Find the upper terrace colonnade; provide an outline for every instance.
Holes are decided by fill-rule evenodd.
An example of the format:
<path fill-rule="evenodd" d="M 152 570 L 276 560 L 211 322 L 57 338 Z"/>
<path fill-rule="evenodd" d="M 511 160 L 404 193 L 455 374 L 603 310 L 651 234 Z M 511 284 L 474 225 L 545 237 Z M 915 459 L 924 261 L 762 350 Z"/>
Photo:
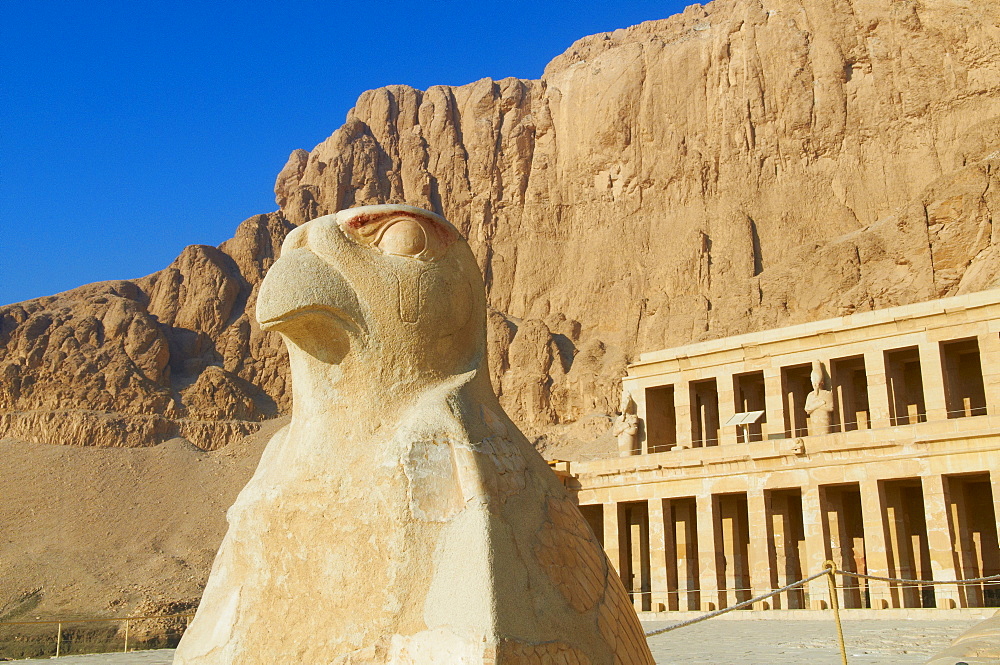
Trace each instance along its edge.
<path fill-rule="evenodd" d="M 996 515 L 1000 514 L 1000 291 L 988 291 L 646 353 L 630 367 L 622 385 L 635 402 L 640 425 L 634 449 L 620 457 L 571 463 L 567 481 L 641 610 L 709 610 L 732 604 L 818 571 L 828 558 L 847 571 L 932 581 L 1000 574 Z M 1000 587 L 866 583 L 844 576 L 840 599 L 844 607 L 976 607 L 1000 605 Z M 811 435 L 806 408 L 817 360 L 832 395 L 829 433 Z M 765 608 L 826 607 L 830 601 L 825 579 L 767 602 Z"/>

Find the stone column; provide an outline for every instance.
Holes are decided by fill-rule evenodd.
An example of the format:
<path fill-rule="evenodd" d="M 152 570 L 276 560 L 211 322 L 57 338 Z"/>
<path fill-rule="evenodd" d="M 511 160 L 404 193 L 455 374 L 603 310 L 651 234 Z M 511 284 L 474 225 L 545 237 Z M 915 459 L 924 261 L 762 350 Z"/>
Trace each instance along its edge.
<path fill-rule="evenodd" d="M 715 497 L 717 546 L 719 554 L 717 572 L 717 578 L 720 582 L 720 607 L 729 607 L 740 601 L 738 589 L 742 586 L 740 579 L 741 567 L 738 561 L 738 543 L 739 519 L 733 497 L 724 495 Z"/>
<path fill-rule="evenodd" d="M 696 499 L 697 511 L 697 524 L 699 559 L 699 578 L 701 605 L 702 611 L 712 611 L 720 608 L 720 586 L 718 576 L 719 542 L 717 536 L 717 502 L 712 494 L 699 494 Z"/>
<path fill-rule="evenodd" d="M 773 563 L 771 555 L 771 532 L 769 528 L 770 518 L 764 489 L 749 489 L 747 494 L 748 506 L 748 520 L 750 525 L 749 560 L 752 596 L 756 597 L 771 590 L 772 577 L 771 572 Z M 754 605 L 754 609 L 771 609 L 774 605 L 774 597 Z"/>
<path fill-rule="evenodd" d="M 798 550 L 790 551 L 789 544 L 790 513 L 786 494 L 782 497 L 777 497 L 772 493 L 767 500 L 770 517 L 767 527 L 768 532 L 773 544 L 772 564 L 775 575 L 774 580 L 774 586 L 780 587 L 801 578 L 797 575 L 789 574 L 789 558 L 798 556 Z M 802 590 L 796 589 L 771 599 L 772 608 L 783 609 L 802 608 L 796 606 L 794 599 L 796 594 L 802 595 Z"/>
<path fill-rule="evenodd" d="M 823 570 L 825 561 L 829 558 L 826 545 L 826 528 L 823 522 L 822 492 L 820 486 L 811 484 L 802 488 L 803 531 L 805 535 L 806 557 L 803 573 L 807 576 Z M 825 577 L 821 577 L 808 584 L 809 609 L 825 609 L 830 607 L 830 601 L 828 581 Z"/>
<path fill-rule="evenodd" d="M 700 600 L 698 572 L 697 524 L 696 509 L 690 500 L 671 500 L 672 517 L 677 527 L 671 524 L 671 530 L 675 534 L 674 547 L 676 562 L 677 606 L 673 609 L 695 611 L 700 610 Z"/>
<path fill-rule="evenodd" d="M 868 385 L 870 427 L 873 429 L 882 428 L 890 426 L 889 394 L 884 355 L 882 350 L 864 352 L 864 359 Z"/>
<path fill-rule="evenodd" d="M 615 568 L 627 590 L 629 582 L 622 575 L 625 569 L 623 565 L 623 555 L 627 551 L 622 542 L 624 535 L 621 529 L 622 510 L 617 502 L 608 502 L 603 505 L 604 549 L 611 563 Z"/>
<path fill-rule="evenodd" d="M 996 332 L 990 332 L 978 336 L 978 341 L 985 392 L 987 413 L 994 416 L 1000 416 L 1000 335 Z"/>
<path fill-rule="evenodd" d="M 829 544 L 829 559 L 833 561 L 837 568 L 848 569 L 845 565 L 845 552 L 849 547 L 846 541 L 846 531 L 840 503 L 828 493 L 824 491 L 822 507 L 827 530 L 826 535 L 826 540 Z M 841 608 L 851 607 L 847 597 L 849 588 L 842 588 L 839 592 L 839 602 Z M 841 576 L 836 579 L 839 586 L 846 587 L 854 579 L 846 580 Z"/>
<path fill-rule="evenodd" d="M 647 501 L 648 527 L 651 604 L 650 611 L 656 612 L 666 611 L 669 607 L 667 554 L 673 549 L 668 541 L 672 541 L 672 529 L 667 529 L 666 518 L 669 514 L 669 504 L 662 499 L 650 499 Z"/>
<path fill-rule="evenodd" d="M 885 510 L 881 489 L 877 480 L 869 479 L 860 483 L 864 536 L 866 573 L 879 576 L 889 576 L 889 570 L 885 524 Z M 896 591 L 885 582 L 873 580 L 867 580 L 872 609 L 891 608 L 897 606 Z"/>
<path fill-rule="evenodd" d="M 763 440 L 768 440 L 769 436 L 784 433 L 784 407 L 782 391 L 780 367 L 769 367 L 764 369 L 766 422 L 763 428 Z"/>
<path fill-rule="evenodd" d="M 931 568 L 934 580 L 952 580 L 957 578 L 955 556 L 949 518 L 947 481 L 941 474 L 934 474 L 921 478 L 928 543 L 931 561 Z M 959 607 L 961 603 L 958 585 L 934 585 L 936 604 L 937 609 L 950 609 Z"/>
<path fill-rule="evenodd" d="M 690 382 L 683 380 L 675 383 L 674 403 L 676 430 L 677 435 L 676 444 L 679 449 L 692 448 L 692 426 L 691 393 Z"/>
<path fill-rule="evenodd" d="M 907 579 L 920 579 L 920 565 L 919 552 L 907 531 L 909 521 L 908 508 L 903 495 L 903 488 L 896 482 L 885 482 L 882 486 L 882 490 L 887 528 L 887 547 L 892 565 L 892 577 Z M 918 586 L 906 584 L 898 584 L 899 607 L 922 607 L 922 589 Z"/>
<path fill-rule="evenodd" d="M 627 505 L 624 512 L 627 519 L 627 527 L 626 534 L 629 559 L 628 569 L 631 580 L 631 586 L 625 587 L 632 592 L 633 604 L 637 612 L 646 611 L 650 608 L 649 567 L 650 562 L 649 521 L 646 505 L 639 503 L 632 503 Z"/>
<path fill-rule="evenodd" d="M 646 393 L 645 389 L 635 386 L 631 386 L 627 389 L 636 405 L 635 412 L 639 419 L 639 425 L 636 437 L 636 442 L 639 454 L 643 455 L 648 454 L 648 433 L 647 429 L 649 420 L 647 416 Z"/>
<path fill-rule="evenodd" d="M 737 406 L 735 402 L 734 387 L 734 376 L 730 373 L 716 375 L 718 395 L 718 410 L 720 427 L 719 438 L 719 445 L 737 444 L 737 426 L 724 427 L 724 424 L 730 420 L 737 412 Z"/>
<path fill-rule="evenodd" d="M 990 476 L 994 509 L 994 514 L 996 518 L 998 531 L 998 541 L 1000 541 L 1000 471 L 995 472 L 991 470 Z"/>
<path fill-rule="evenodd" d="M 944 420 L 948 417 L 941 352 L 940 345 L 936 342 L 923 342 L 918 345 L 926 413 L 926 417 L 928 421 Z"/>
<path fill-rule="evenodd" d="M 957 578 L 978 576 L 983 569 L 980 549 L 975 534 L 969 532 L 970 519 L 962 480 L 947 479 L 944 484 L 947 503 L 948 515 L 955 555 Z M 980 585 L 959 585 L 958 590 L 960 607 L 983 607 L 985 603 Z M 982 507 L 976 506 L 974 510 Z"/>

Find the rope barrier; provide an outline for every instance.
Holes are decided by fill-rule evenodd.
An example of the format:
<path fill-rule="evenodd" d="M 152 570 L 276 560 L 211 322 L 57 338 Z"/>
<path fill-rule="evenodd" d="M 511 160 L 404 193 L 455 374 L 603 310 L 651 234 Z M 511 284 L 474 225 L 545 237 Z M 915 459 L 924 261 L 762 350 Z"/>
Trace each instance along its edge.
<path fill-rule="evenodd" d="M 848 665 L 846 649 L 839 609 L 839 595 L 836 589 L 835 578 L 836 564 L 831 560 L 827 560 L 824 564 L 826 570 L 832 610 L 833 610 L 838 639 L 838 644 L 841 654 L 842 665 Z"/>
<path fill-rule="evenodd" d="M 930 585 L 967 584 L 1000 585 L 1000 574 L 996 575 L 958 580 L 925 580 L 885 577 L 857 573 L 836 568 L 833 573 L 839 575 L 843 575 L 855 578 L 890 582 L 901 585 L 917 586 Z M 707 594 L 746 592 L 753 590 L 747 587 L 733 588 L 709 589 L 693 588 L 689 589 L 661 590 L 628 590 L 629 596 L 673 596 L 688 595 L 696 593 Z M 762 599 L 801 584 L 801 580 L 780 589 L 769 592 L 752 600 Z M 845 590 L 857 591 L 859 587 L 845 584 L 837 584 L 835 588 L 839 590 Z"/>
<path fill-rule="evenodd" d="M 657 635 L 684 627 L 719 616 L 723 614 L 750 606 L 754 603 L 779 594 L 805 584 L 822 576 L 830 574 L 826 569 L 811 576 L 767 593 L 719 610 L 714 611 L 698 617 L 656 630 L 645 633 L 646 637 Z"/>
<path fill-rule="evenodd" d="M 752 592 L 753 589 L 746 587 L 717 589 L 713 588 L 706 589 L 698 588 L 683 588 L 671 590 L 640 590 L 634 589 L 626 591 L 632 597 L 650 597 L 654 599 L 658 597 L 670 597 L 685 596 L 693 594 L 703 594 L 714 595 L 722 593 L 729 593 Z M 915 587 L 927 585 L 944 584 L 957 584 L 964 581 L 958 580 L 945 581 L 925 580 L 899 580 L 899 578 L 883 578 L 850 573 L 837 569 L 834 574 L 844 574 L 849 576 L 862 578 L 869 577 L 876 580 L 891 581 L 901 587 Z M 986 587 L 993 587 L 1000 586 L 1000 575 L 995 579 L 989 578 L 971 578 L 963 582 L 970 584 L 980 584 Z M 863 588 L 854 583 L 844 582 L 835 586 L 839 590 L 857 591 Z"/>
<path fill-rule="evenodd" d="M 124 639 L 124 645 L 123 652 L 129 652 L 129 631 L 133 622 L 145 620 L 180 619 L 185 619 L 185 631 L 187 627 L 187 622 L 195 614 L 181 614 L 179 615 L 148 615 L 132 617 L 116 617 L 98 618 L 92 617 L 45 620 L 15 621 L 0 621 L 0 626 L 46 625 L 51 624 L 57 625 L 56 649 L 54 657 L 58 658 L 62 655 L 64 639 L 64 625 L 84 623 L 104 623 L 125 622 Z"/>
<path fill-rule="evenodd" d="M 851 572 L 838 569 L 833 561 L 825 561 L 824 570 L 780 588 L 728 607 L 713 611 L 694 618 L 644 633 L 647 638 L 682 628 L 751 606 L 755 603 L 804 585 L 823 576 L 827 577 L 829 587 L 830 605 L 833 612 L 842 665 L 848 665 L 846 646 L 840 614 L 838 589 L 848 587 L 837 587 L 835 579 L 838 574 L 860 579 L 876 580 L 898 584 L 927 585 L 962 585 L 988 583 L 1000 580 L 1000 575 L 995 575 L 957 580 L 918 580 L 877 576 Z"/>
<path fill-rule="evenodd" d="M 903 584 L 926 585 L 972 584 L 993 581 L 1000 581 L 1000 575 L 995 575 L 976 578 L 971 578 L 960 580 L 921 580 L 875 576 L 836 569 L 834 573 L 856 578 L 867 579 Z"/>

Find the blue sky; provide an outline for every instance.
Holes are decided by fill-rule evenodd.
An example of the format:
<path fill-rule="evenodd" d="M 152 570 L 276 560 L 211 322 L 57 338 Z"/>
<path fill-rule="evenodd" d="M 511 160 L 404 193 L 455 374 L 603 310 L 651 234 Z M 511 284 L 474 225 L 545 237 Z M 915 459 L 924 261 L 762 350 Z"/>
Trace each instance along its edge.
<path fill-rule="evenodd" d="M 274 210 L 273 181 L 293 148 L 310 149 L 338 128 L 361 91 L 400 82 L 422 89 L 435 84 L 463 84 L 485 77 L 539 78 L 547 62 L 581 37 L 675 14 L 687 4 L 674 0 L 618 2 L 579 0 L 572 2 L 274 2 L 32 2 L 0 2 L 0 253 L 0 305 L 54 293 L 97 280 L 135 278 L 165 267 L 188 244 L 220 244 L 246 216 Z"/>

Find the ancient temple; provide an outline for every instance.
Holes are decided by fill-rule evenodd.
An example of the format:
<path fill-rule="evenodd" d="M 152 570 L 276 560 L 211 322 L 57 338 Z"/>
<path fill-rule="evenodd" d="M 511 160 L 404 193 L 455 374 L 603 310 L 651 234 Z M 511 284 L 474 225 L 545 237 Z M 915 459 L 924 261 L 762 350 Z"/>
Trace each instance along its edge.
<path fill-rule="evenodd" d="M 711 610 L 732 605 L 819 571 L 828 559 L 845 571 L 916 580 L 964 579 L 1000 573 L 997 516 L 1000 512 L 1000 289 L 726 338 L 643 354 L 622 380 L 640 424 L 632 439 L 620 439 L 621 456 L 556 465 L 624 581 L 638 611 Z M 842 608 L 1000 607 L 1000 586 L 908 585 L 843 577 L 837 580 Z M 827 608 L 831 603 L 826 579 L 763 601 L 756 609 Z"/>

